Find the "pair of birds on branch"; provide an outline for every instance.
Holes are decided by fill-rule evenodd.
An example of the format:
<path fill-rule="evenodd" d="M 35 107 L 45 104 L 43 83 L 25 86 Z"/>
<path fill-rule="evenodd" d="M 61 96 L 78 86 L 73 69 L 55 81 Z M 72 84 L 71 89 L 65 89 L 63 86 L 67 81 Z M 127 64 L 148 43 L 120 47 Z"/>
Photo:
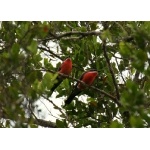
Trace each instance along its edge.
<path fill-rule="evenodd" d="M 72 70 L 72 60 L 69 58 L 67 58 L 67 59 L 63 61 L 58 71 L 58 75 L 56 79 L 57 81 L 53 86 L 51 89 L 52 92 L 60 85 L 65 78 L 65 77 L 59 74 L 69 75 L 70 75 L 70 74 Z M 80 80 L 81 81 L 90 86 L 91 84 L 92 86 L 92 84 L 97 76 L 98 76 L 98 72 L 93 70 L 90 70 L 85 72 L 81 75 Z M 68 97 L 66 101 L 65 100 L 65 105 L 70 104 L 74 98 L 76 96 L 80 93 L 86 88 L 85 85 L 84 85 L 81 83 L 77 82 L 73 89 L 71 93 Z"/>

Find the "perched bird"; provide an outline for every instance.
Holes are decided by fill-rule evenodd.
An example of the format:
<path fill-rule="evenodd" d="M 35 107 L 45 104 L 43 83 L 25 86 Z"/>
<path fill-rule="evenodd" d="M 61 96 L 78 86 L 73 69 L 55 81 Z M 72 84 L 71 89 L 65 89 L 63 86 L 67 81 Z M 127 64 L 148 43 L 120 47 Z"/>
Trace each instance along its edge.
<path fill-rule="evenodd" d="M 80 78 L 80 81 L 83 81 L 85 84 L 90 85 L 94 82 L 95 78 L 98 76 L 98 72 L 95 70 L 91 70 L 84 72 Z M 83 91 L 86 87 L 86 86 L 81 83 L 78 83 L 77 81 L 77 83 L 73 89 L 71 93 L 65 102 L 65 105 L 68 104 L 72 103 L 71 102 L 74 98 L 76 96 Z"/>
<path fill-rule="evenodd" d="M 51 89 L 51 93 L 52 92 L 62 83 L 62 81 L 66 78 L 60 75 L 59 74 L 60 73 L 66 75 L 70 75 L 70 74 L 72 70 L 72 60 L 69 58 L 67 58 L 67 59 L 63 61 L 59 69 L 58 68 L 58 75 L 56 79 L 57 81 L 53 86 Z"/>

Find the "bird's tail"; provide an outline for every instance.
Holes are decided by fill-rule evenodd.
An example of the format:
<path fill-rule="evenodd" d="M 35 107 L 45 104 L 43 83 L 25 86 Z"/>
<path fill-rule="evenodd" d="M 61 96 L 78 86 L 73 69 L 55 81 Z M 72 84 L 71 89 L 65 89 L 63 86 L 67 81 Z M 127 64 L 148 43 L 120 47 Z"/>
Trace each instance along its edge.
<path fill-rule="evenodd" d="M 74 98 L 74 97 L 80 93 L 82 92 L 78 90 L 79 91 L 73 91 L 69 96 L 65 102 L 65 105 L 70 104 Z"/>

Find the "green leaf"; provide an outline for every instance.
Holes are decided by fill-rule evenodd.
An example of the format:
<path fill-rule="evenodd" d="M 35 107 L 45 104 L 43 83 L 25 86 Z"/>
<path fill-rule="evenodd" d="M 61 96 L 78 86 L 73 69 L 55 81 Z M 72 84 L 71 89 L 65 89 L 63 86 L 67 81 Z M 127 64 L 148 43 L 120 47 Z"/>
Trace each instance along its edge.
<path fill-rule="evenodd" d="M 64 81 L 63 79 L 63 84 L 65 88 L 66 89 L 70 89 L 70 86 L 69 81 L 70 80 L 66 79 Z"/>
<path fill-rule="evenodd" d="M 120 41 L 119 46 L 120 50 L 119 48 L 121 55 L 122 55 L 126 57 L 130 56 L 131 54 L 131 48 L 129 47 L 131 47 L 129 43 L 121 42 Z"/>
<path fill-rule="evenodd" d="M 48 72 L 46 73 L 45 73 L 44 77 L 43 75 L 42 86 L 46 88 L 46 86 L 49 90 L 50 89 L 52 85 L 51 80 L 52 82 L 53 74 Z"/>
<path fill-rule="evenodd" d="M 138 51 L 135 51 L 135 55 L 133 56 L 134 60 L 132 63 L 133 66 L 137 69 L 142 72 L 143 70 L 144 72 L 145 63 L 147 60 L 147 55 L 144 51 L 140 50 L 136 50 Z"/>
<path fill-rule="evenodd" d="M 27 75 L 27 78 L 30 83 L 33 83 L 36 79 L 41 80 L 42 78 L 42 72 L 38 71 L 33 71 Z"/>
<path fill-rule="evenodd" d="M 125 90 L 122 94 L 121 98 L 121 102 L 124 106 L 129 107 L 133 109 L 137 107 L 139 105 L 141 105 L 144 101 L 144 95 L 143 91 L 140 91 L 137 84 L 130 80 L 129 79 L 126 83 L 127 89 L 125 89 Z"/>
<path fill-rule="evenodd" d="M 27 47 L 29 51 L 33 54 L 36 54 L 37 52 L 37 41 L 34 41 L 34 39 L 28 47 Z"/>
<path fill-rule="evenodd" d="M 103 40 L 108 39 L 109 39 L 110 42 L 112 42 L 112 38 L 111 34 L 109 30 L 106 30 L 102 32 L 102 38 Z"/>
<path fill-rule="evenodd" d="M 17 60 L 19 55 L 20 47 L 18 43 L 14 43 L 11 50 L 11 56 L 13 59 L 14 57 L 16 61 Z"/>
<path fill-rule="evenodd" d="M 130 122 L 132 126 L 132 127 L 139 128 L 143 128 L 143 123 L 144 123 L 140 117 L 136 116 L 131 116 L 130 118 Z"/>
<path fill-rule="evenodd" d="M 57 127 L 60 128 L 66 128 L 67 127 L 66 124 L 65 120 L 58 120 L 57 118 L 56 123 Z"/>
<path fill-rule="evenodd" d="M 47 67 L 49 63 L 48 60 L 48 58 L 44 58 L 44 66 Z"/>
<path fill-rule="evenodd" d="M 124 127 L 122 123 L 121 125 L 120 121 L 119 123 L 118 120 L 115 120 L 111 122 L 110 128 L 123 128 Z"/>
<path fill-rule="evenodd" d="M 30 124 L 30 128 L 38 128 L 38 126 L 34 124 Z"/>
<path fill-rule="evenodd" d="M 39 62 L 43 59 L 40 54 L 37 54 L 33 56 L 33 59 L 34 63 L 37 67 L 41 66 L 39 64 Z"/>

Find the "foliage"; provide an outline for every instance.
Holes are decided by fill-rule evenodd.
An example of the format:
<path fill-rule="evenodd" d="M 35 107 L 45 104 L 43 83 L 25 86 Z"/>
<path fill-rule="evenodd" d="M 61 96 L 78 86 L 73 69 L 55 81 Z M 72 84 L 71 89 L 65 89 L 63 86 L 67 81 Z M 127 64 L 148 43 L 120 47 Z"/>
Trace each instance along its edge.
<path fill-rule="evenodd" d="M 76 127 L 74 128 L 85 127 L 102 128 L 109 127 L 113 128 L 126 127 L 150 127 L 150 51 L 150 22 L 79 22 L 69 22 L 1 22 L 0 35 L 0 109 L 1 127 L 38 127 L 39 125 L 45 127 Z M 69 106 L 64 106 L 64 101 L 61 106 L 57 105 L 57 98 L 65 99 L 70 94 L 74 84 L 83 72 L 90 69 L 98 69 L 99 76 L 94 83 L 94 87 L 89 87 L 78 96 L 76 96 L 73 102 Z M 71 77 L 64 80 L 60 86 L 56 89 L 57 93 L 56 98 L 52 99 L 50 89 L 56 81 L 57 73 L 57 69 L 60 65 L 61 60 L 63 60 L 70 55 L 73 62 L 73 68 Z M 44 99 L 53 106 L 53 110 L 59 111 L 59 117 L 55 121 L 40 119 L 39 113 L 44 116 L 43 112 L 36 103 L 39 99 Z"/>

